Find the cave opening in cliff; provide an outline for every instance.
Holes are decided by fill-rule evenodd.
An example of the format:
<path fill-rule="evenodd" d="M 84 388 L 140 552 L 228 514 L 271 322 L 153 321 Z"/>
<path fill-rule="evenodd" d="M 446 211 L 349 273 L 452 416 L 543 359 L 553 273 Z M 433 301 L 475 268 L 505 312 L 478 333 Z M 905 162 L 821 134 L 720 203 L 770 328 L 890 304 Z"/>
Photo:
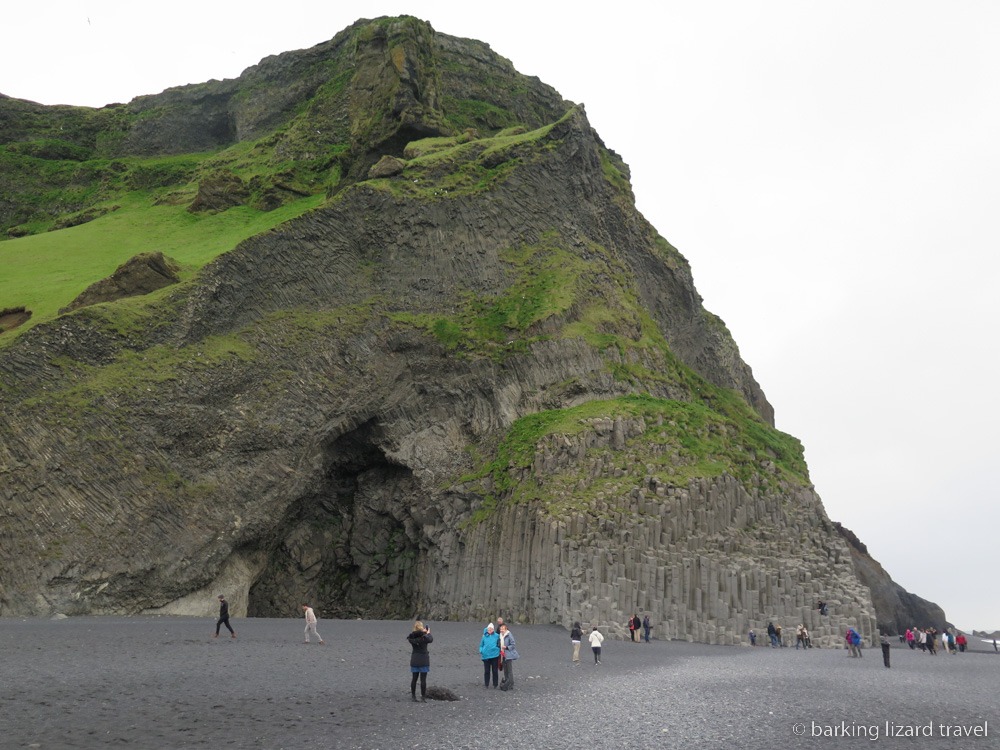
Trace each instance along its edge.
<path fill-rule="evenodd" d="M 411 537 L 414 525 L 408 514 L 408 500 L 417 490 L 411 470 L 391 460 L 382 446 L 384 437 L 378 423 L 372 420 L 330 442 L 323 450 L 323 467 L 312 489 L 290 506 L 268 552 L 268 561 L 249 593 L 250 616 L 279 616 L 297 613 L 301 604 L 308 603 L 328 617 L 379 617 L 409 615 L 415 586 L 410 586 L 418 550 Z"/>

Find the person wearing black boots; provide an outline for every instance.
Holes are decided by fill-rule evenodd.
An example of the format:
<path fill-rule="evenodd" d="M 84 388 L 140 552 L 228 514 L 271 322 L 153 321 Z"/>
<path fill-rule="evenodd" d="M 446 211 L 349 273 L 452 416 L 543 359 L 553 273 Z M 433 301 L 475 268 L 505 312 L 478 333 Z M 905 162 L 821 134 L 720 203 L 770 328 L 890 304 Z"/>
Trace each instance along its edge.
<path fill-rule="evenodd" d="M 430 629 L 425 627 L 421 621 L 415 621 L 413 631 L 406 637 L 412 648 L 410 664 L 412 676 L 411 683 L 411 698 L 416 703 L 416 687 L 419 676 L 421 691 L 420 702 L 426 702 L 427 686 L 426 682 L 430 664 L 428 646 L 433 640 Z"/>

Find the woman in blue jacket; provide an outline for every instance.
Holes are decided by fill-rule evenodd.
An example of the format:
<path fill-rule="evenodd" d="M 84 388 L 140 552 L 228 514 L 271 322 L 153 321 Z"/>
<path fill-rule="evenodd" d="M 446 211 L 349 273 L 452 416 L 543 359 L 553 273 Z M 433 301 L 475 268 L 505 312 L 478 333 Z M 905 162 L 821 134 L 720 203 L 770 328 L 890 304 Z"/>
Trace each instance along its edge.
<path fill-rule="evenodd" d="M 490 680 L 490 674 L 492 671 L 493 687 L 497 688 L 499 679 L 498 660 L 500 653 L 499 636 L 495 631 L 492 621 L 484 630 L 479 649 L 484 668 L 484 687 L 488 689 Z"/>

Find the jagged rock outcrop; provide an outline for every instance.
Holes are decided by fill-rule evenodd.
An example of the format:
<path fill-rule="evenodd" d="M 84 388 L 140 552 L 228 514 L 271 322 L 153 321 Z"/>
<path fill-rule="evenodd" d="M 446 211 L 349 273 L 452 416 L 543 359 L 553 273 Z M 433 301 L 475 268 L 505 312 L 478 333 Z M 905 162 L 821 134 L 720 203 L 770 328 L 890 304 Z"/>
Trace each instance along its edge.
<path fill-rule="evenodd" d="M 113 301 L 146 294 L 179 282 L 177 274 L 180 266 L 157 250 L 138 254 L 117 268 L 111 276 L 90 286 L 68 305 L 60 310 L 62 314 L 94 304 Z"/>
<path fill-rule="evenodd" d="M 703 309 L 687 263 L 636 211 L 625 164 L 595 134 L 584 113 L 480 44 L 436 34 L 427 24 L 404 18 L 362 22 L 314 49 L 265 60 L 238 80 L 177 89 L 127 106 L 163 112 L 129 124 L 115 147 L 134 153 L 163 153 L 274 133 L 256 144 L 282 160 L 331 155 L 319 168 L 337 172 L 324 204 L 223 254 L 186 282 L 142 305 L 87 307 L 23 333 L 0 353 L 0 614 L 157 612 L 204 613 L 224 590 L 235 614 L 290 615 L 307 599 L 331 614 L 452 618 L 503 615 L 533 622 L 591 621 L 614 630 L 635 609 L 651 612 L 661 635 L 732 644 L 770 620 L 809 625 L 817 641 L 835 642 L 848 624 L 871 636 L 877 619 L 871 597 L 810 485 L 799 442 L 773 429 L 773 411 L 722 322 Z M 385 156 L 403 167 L 366 177 Z M 832 604 L 826 619 L 810 609 L 818 597 Z"/>
<path fill-rule="evenodd" d="M 911 627 L 934 627 L 941 631 L 954 626 L 946 620 L 946 615 L 940 606 L 908 592 L 893 580 L 883 567 L 869 553 L 867 548 L 851 530 L 836 522 L 834 526 L 847 542 L 859 580 L 871 590 L 872 600 L 878 614 L 878 627 L 892 634 L 898 634 Z"/>

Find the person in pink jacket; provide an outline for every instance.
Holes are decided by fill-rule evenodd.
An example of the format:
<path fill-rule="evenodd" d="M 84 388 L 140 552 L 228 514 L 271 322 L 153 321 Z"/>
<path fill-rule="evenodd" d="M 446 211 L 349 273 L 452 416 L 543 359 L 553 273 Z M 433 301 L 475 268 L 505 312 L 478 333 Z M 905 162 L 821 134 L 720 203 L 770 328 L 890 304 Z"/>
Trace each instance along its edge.
<path fill-rule="evenodd" d="M 314 632 L 321 646 L 325 643 L 317 630 L 317 619 L 313 609 L 306 604 L 301 605 L 305 613 L 306 626 L 305 627 L 305 639 L 304 643 L 311 644 L 311 637 Z"/>

